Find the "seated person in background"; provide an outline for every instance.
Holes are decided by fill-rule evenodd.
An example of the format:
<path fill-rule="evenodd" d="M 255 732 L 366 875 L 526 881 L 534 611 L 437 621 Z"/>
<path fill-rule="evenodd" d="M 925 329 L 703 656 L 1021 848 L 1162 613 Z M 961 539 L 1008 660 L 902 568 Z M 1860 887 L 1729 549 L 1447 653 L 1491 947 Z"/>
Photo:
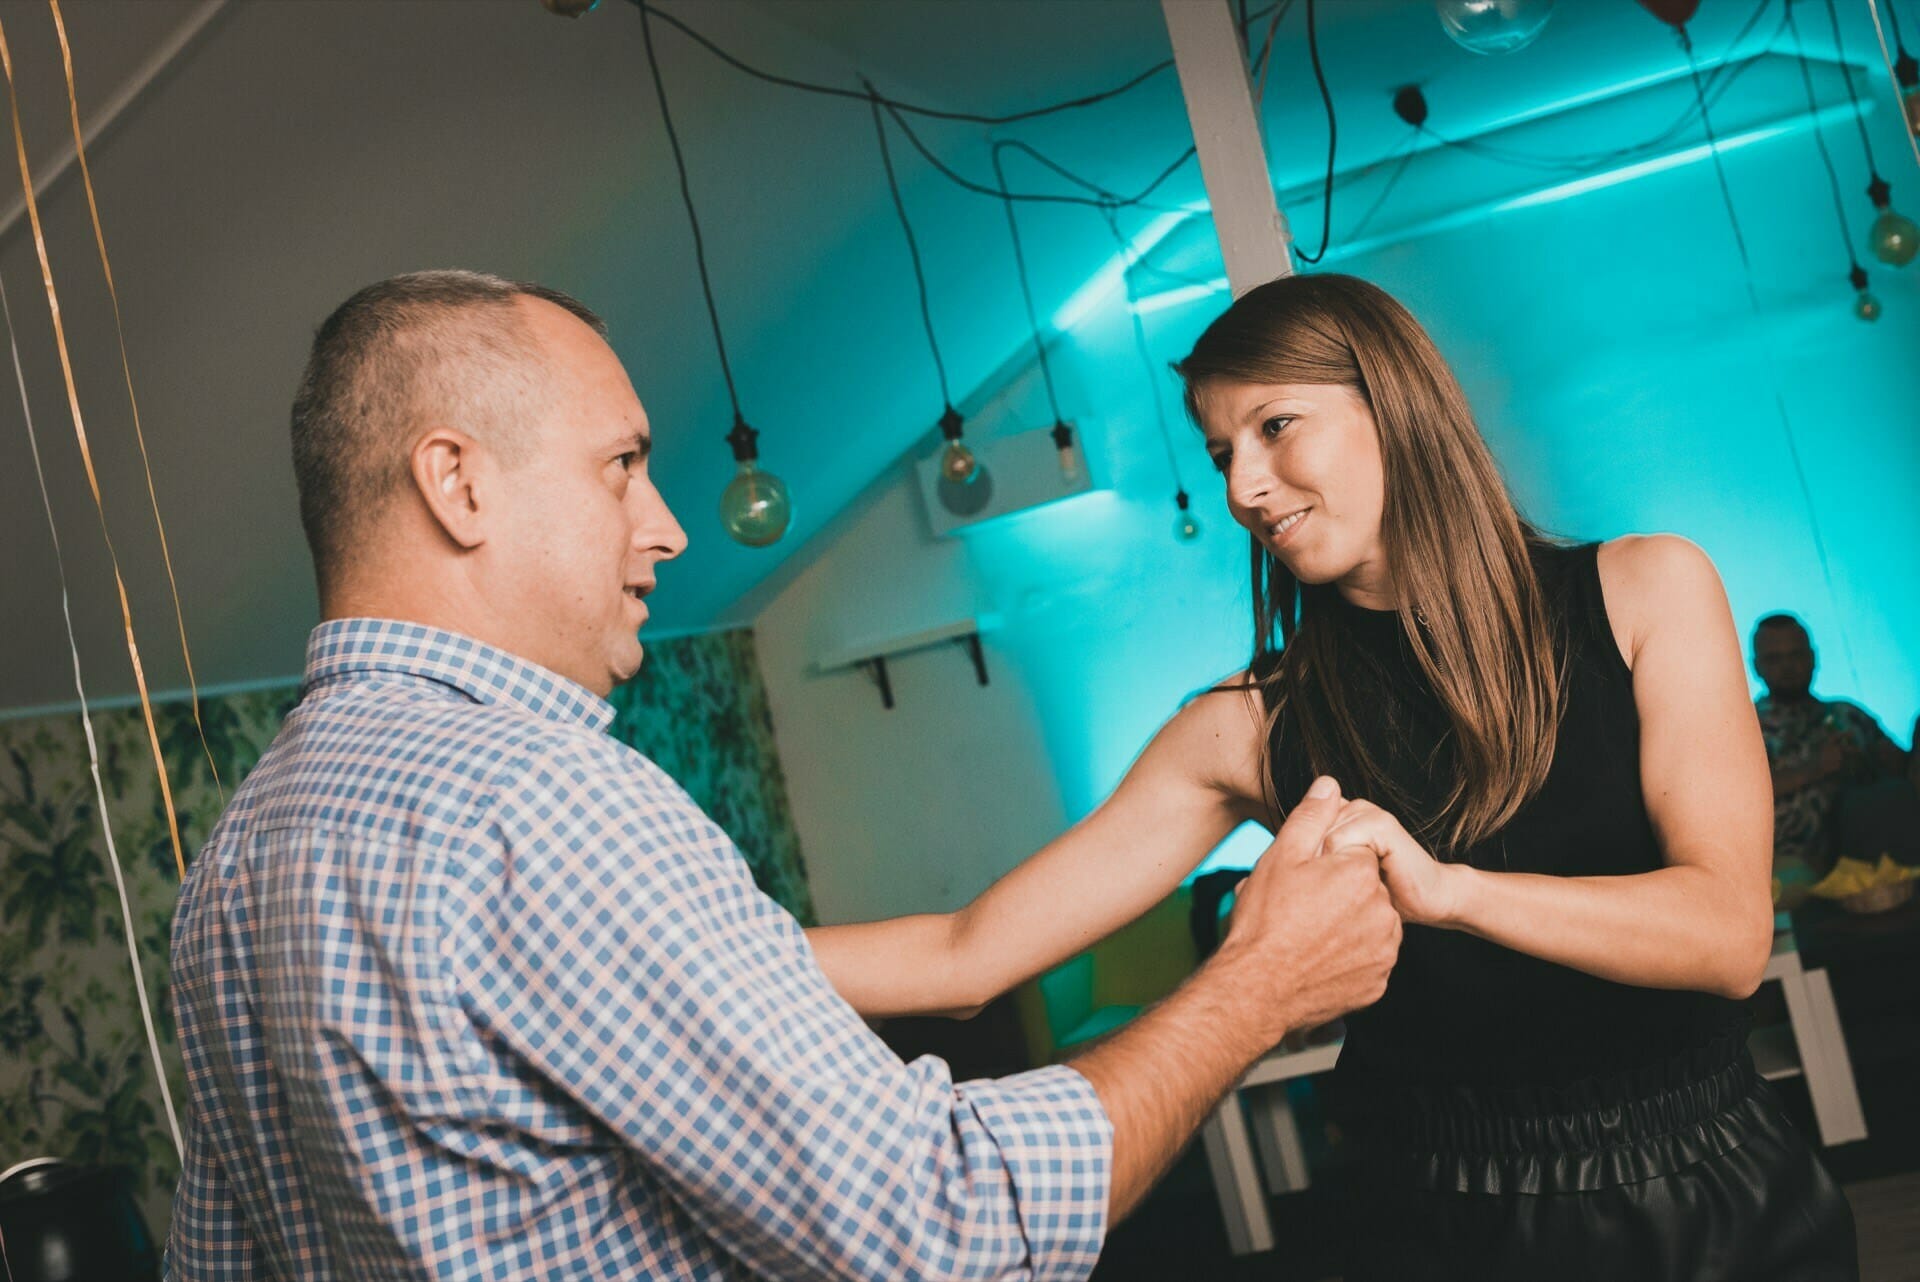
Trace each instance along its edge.
<path fill-rule="evenodd" d="M 1868 711 L 1845 700 L 1823 700 L 1810 693 L 1816 660 L 1809 633 L 1796 617 L 1781 612 L 1761 619 L 1753 636 L 1753 665 L 1769 690 L 1756 704 L 1771 769 L 1775 801 L 1775 875 L 1783 883 L 1782 905 L 1793 906 L 1834 863 L 1833 826 L 1843 790 L 1899 778 L 1907 773 L 1907 757 Z"/>

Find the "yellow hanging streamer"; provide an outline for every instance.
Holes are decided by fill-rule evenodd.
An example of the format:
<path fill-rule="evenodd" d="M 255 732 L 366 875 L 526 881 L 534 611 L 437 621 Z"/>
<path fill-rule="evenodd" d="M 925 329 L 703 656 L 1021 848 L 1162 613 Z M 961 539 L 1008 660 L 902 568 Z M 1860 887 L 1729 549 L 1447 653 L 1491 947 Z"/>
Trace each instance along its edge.
<path fill-rule="evenodd" d="M 86 434 L 61 315 L 19 117 L 18 102 L 10 51 L 2 22 L 0 25 L 0 68 L 5 74 L 13 135 L 29 219 L 34 238 L 64 378 L 70 415 L 112 565 L 126 640 L 168 822 L 169 833 L 179 875 L 184 880 L 186 872 L 178 822 L 143 669 L 135 639 L 130 607 L 117 555 L 107 525 L 103 499 Z"/>
<path fill-rule="evenodd" d="M 216 790 L 224 807 L 224 786 L 207 739 L 173 566 L 133 387 L 118 299 L 91 179 L 79 114 L 72 57 L 59 0 L 48 0 L 61 49 L 77 160 L 86 195 L 104 276 L 109 292 L 131 412 L 175 612 L 178 632 L 187 676 L 193 717 Z"/>

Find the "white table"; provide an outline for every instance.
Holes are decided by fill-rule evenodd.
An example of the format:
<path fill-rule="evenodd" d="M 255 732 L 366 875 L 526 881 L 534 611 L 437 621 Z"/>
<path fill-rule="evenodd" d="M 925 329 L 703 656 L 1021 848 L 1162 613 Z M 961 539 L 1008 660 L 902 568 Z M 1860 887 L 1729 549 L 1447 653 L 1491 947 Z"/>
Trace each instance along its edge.
<path fill-rule="evenodd" d="M 1234 1255 L 1272 1249 L 1275 1244 L 1266 1195 L 1308 1188 L 1309 1172 L 1284 1083 L 1331 1069 L 1339 1056 L 1340 1042 L 1275 1049 L 1255 1064 L 1204 1125 L 1202 1138 Z M 1757 1069 L 1770 1080 L 1804 1074 L 1823 1143 L 1831 1146 L 1865 1138 L 1867 1129 L 1826 971 L 1803 969 L 1791 930 L 1779 933 L 1762 982 L 1780 982 L 1791 1022 L 1786 1027 L 1757 1030 L 1750 1044 Z"/>

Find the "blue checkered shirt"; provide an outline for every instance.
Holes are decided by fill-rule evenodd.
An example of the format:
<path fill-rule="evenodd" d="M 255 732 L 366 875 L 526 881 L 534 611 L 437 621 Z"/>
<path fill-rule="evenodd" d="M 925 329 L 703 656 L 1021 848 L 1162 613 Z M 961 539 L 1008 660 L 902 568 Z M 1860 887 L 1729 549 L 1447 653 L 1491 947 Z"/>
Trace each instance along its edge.
<path fill-rule="evenodd" d="M 401 622 L 352 619 L 325 622 L 310 639 L 304 696 L 222 817 L 182 887 L 172 937 L 172 990 L 189 1083 L 186 1163 L 175 1206 L 167 1268 L 178 1279 L 795 1279 L 1082 1278 L 1093 1268 L 1106 1226 L 1112 1127 L 1086 1079 L 1065 1067 L 958 1085 L 935 1057 L 903 1064 L 829 987 L 794 919 L 759 891 L 732 843 L 658 766 L 606 735 L 612 709 L 581 686 L 469 638 Z"/>

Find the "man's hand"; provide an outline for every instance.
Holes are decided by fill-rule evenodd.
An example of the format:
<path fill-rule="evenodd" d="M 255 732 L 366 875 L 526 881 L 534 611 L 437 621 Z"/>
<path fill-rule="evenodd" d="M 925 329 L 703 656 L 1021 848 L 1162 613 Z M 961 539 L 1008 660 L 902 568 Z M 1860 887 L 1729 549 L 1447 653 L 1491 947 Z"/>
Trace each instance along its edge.
<path fill-rule="evenodd" d="M 1416 924 L 1447 926 L 1456 924 L 1461 911 L 1461 866 L 1440 863 L 1414 838 L 1394 816 L 1368 801 L 1350 801 L 1322 840 L 1322 854 L 1364 850 L 1374 855 L 1394 906 L 1402 920 Z"/>
<path fill-rule="evenodd" d="M 1371 849 L 1321 855 L 1323 843 L 1343 810 L 1336 783 L 1321 778 L 1290 815 L 1238 893 L 1228 935 L 1216 959 L 1223 965 L 1242 967 L 1246 982 L 1262 986 L 1262 1008 L 1271 1013 L 1273 1043 L 1291 1029 L 1319 1025 L 1381 997 L 1398 952 L 1402 927 L 1380 875 L 1379 861 Z"/>

